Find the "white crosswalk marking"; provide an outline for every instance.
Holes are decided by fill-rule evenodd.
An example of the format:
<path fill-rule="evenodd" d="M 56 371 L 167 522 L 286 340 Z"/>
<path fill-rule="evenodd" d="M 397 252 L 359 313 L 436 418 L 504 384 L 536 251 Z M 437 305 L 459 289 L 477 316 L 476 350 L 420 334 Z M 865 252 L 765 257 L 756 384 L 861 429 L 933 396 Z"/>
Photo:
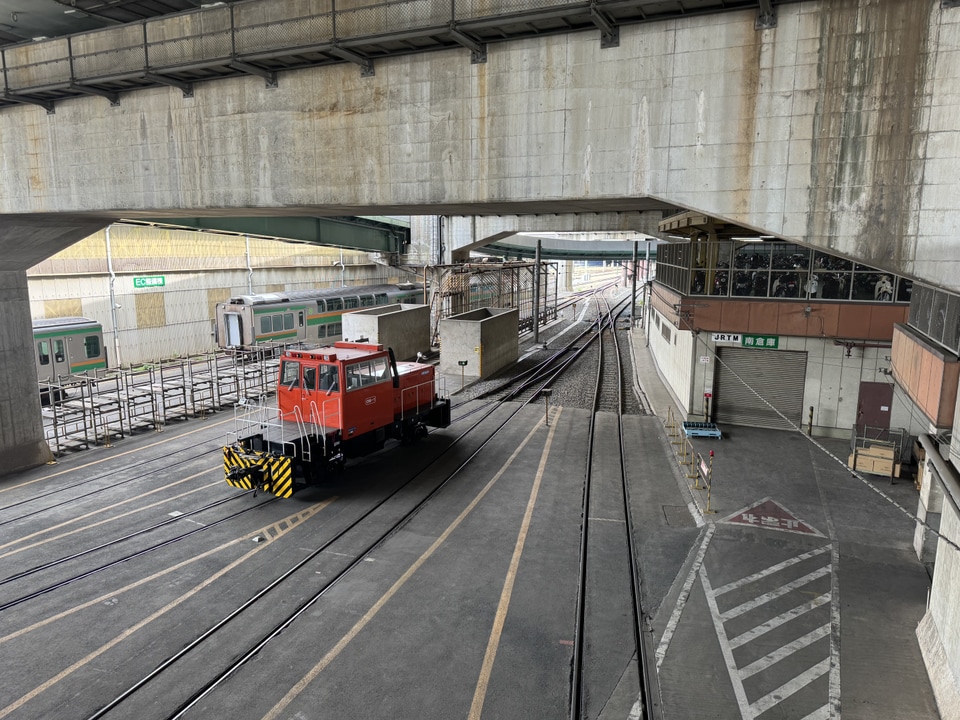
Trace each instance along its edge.
<path fill-rule="evenodd" d="M 819 690 L 797 694 L 832 671 L 832 643 L 817 645 L 818 641 L 831 638 L 837 618 L 833 613 L 828 621 L 818 608 L 832 604 L 834 583 L 832 545 L 825 545 L 781 562 L 715 589 L 710 586 L 706 565 L 701 566 L 699 573 L 742 718 L 752 720 L 793 697 L 788 713 L 806 713 L 804 720 L 828 720 L 831 716 L 831 695 L 825 688 L 821 698 Z M 806 560 L 819 565 L 796 577 L 801 568 L 788 570 Z M 721 612 L 717 600 L 732 598 L 736 604 Z M 812 593 L 810 584 L 830 577 L 830 589 L 825 589 L 822 581 Z M 782 643 L 770 650 L 771 642 Z"/>

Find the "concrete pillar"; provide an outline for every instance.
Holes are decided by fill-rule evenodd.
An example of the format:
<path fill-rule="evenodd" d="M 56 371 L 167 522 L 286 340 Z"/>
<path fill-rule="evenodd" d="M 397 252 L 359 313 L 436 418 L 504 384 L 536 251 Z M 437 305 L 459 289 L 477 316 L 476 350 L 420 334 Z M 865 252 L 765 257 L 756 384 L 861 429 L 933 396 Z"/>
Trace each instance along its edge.
<path fill-rule="evenodd" d="M 53 458 L 43 434 L 36 368 L 33 358 L 32 328 L 26 274 L 26 270 L 0 271 L 0 306 L 5 310 L 0 316 L 0 467 L 7 473 L 42 464 Z"/>

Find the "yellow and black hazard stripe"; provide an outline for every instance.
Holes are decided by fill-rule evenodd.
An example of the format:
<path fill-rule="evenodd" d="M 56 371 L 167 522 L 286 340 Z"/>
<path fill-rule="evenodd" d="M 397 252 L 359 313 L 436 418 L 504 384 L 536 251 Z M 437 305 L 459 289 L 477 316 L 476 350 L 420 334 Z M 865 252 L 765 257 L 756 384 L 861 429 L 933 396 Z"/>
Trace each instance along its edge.
<path fill-rule="evenodd" d="M 227 483 L 239 489 L 263 491 L 281 498 L 290 498 L 293 493 L 293 458 L 284 456 L 277 457 L 264 453 L 247 451 L 235 446 L 227 446 L 223 448 L 225 478 Z"/>

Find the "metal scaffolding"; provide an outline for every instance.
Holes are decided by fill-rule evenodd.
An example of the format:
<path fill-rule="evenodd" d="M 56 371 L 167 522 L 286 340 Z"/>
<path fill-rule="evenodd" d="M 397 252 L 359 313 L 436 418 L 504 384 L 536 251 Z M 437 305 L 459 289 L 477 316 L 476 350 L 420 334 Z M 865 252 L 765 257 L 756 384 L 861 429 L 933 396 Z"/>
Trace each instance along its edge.
<path fill-rule="evenodd" d="M 431 343 L 438 345 L 440 321 L 445 318 L 482 308 L 517 308 L 519 312 L 519 332 L 532 331 L 534 322 L 534 291 L 536 263 L 528 260 L 502 263 L 474 263 L 434 266 L 427 269 L 431 290 Z M 540 262 L 539 306 L 536 311 L 541 325 L 557 317 L 559 267 L 557 262 Z"/>

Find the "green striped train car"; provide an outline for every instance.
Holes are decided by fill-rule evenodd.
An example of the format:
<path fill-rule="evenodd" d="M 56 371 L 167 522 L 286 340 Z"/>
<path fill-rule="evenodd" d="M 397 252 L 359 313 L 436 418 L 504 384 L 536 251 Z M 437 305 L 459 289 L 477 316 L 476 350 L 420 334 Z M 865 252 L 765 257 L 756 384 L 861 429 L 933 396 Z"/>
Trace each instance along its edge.
<path fill-rule="evenodd" d="M 33 320 L 34 355 L 41 394 L 48 392 L 50 385 L 62 386 L 70 383 L 71 376 L 84 375 L 107 366 L 107 355 L 103 340 L 102 326 L 96 321 L 81 316 Z"/>
<path fill-rule="evenodd" d="M 264 344 L 317 343 L 327 345 L 342 339 L 342 314 L 357 309 L 391 304 L 423 302 L 423 285 L 415 283 L 332 288 L 320 290 L 306 290 L 235 296 L 216 306 L 215 333 L 217 345 L 223 349 L 251 349 Z"/>

